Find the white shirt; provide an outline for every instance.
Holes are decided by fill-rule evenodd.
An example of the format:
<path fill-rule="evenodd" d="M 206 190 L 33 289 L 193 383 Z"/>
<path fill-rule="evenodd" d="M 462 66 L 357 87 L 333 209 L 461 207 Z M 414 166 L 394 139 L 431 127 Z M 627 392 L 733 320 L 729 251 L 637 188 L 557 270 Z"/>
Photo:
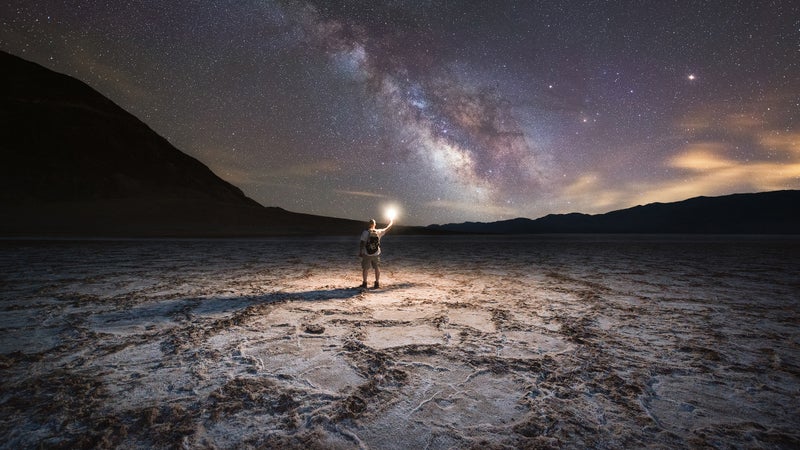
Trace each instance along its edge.
<path fill-rule="evenodd" d="M 360 241 L 366 243 L 369 237 L 370 231 L 369 229 L 363 231 L 361 236 Z M 378 234 L 379 239 L 383 237 L 387 230 L 387 228 L 382 229 L 377 229 L 373 230 Z M 381 254 L 380 246 L 375 254 L 367 254 L 367 256 L 377 256 Z M 366 250 L 365 253 L 366 255 Z"/>

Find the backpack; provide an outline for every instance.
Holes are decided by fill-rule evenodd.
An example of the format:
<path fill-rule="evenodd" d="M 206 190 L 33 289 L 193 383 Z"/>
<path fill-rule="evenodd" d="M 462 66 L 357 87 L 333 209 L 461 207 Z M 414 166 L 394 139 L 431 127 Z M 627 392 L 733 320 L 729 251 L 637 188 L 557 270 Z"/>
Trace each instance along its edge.
<path fill-rule="evenodd" d="M 366 253 L 370 255 L 377 253 L 380 247 L 380 239 L 378 234 L 374 230 L 370 230 L 365 246 Z"/>

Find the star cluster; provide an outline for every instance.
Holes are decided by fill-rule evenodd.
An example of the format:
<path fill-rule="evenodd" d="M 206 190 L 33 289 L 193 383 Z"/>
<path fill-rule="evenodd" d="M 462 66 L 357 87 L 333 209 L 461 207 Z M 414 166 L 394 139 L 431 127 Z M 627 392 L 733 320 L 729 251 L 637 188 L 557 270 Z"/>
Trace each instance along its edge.
<path fill-rule="evenodd" d="M 624 2 L 584 1 L 538 2 L 518 1 L 474 2 L 390 0 L 198 2 L 12 2 L 2 10 L 1 49 L 82 79 L 136 115 L 186 153 L 196 157 L 262 204 L 303 212 L 351 218 L 373 217 L 385 203 L 402 204 L 404 223 L 419 224 L 529 217 L 574 211 L 597 213 L 655 201 L 675 201 L 695 196 L 800 188 L 800 5 L 790 1 Z"/>

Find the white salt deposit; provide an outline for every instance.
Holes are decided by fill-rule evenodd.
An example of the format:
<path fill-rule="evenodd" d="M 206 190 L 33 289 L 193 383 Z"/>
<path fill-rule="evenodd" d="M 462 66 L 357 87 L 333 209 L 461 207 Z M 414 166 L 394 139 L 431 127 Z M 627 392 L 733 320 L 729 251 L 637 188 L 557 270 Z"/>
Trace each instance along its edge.
<path fill-rule="evenodd" d="M 711 447 L 793 448 L 800 445 L 800 239 L 716 237 L 400 237 L 388 235 L 384 243 L 382 288 L 361 290 L 359 261 L 353 257 L 354 238 L 304 239 L 137 241 L 0 241 L 0 418 L 0 441 L 9 448 L 53 447 L 76 448 L 369 448 L 570 447 L 574 448 Z"/>

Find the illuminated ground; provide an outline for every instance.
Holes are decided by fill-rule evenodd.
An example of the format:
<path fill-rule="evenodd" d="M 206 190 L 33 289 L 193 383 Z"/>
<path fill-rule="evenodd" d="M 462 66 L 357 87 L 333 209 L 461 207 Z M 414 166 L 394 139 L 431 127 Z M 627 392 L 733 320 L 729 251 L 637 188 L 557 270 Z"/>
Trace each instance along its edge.
<path fill-rule="evenodd" d="M 45 446 L 238 448 L 243 447 L 351 448 L 578 447 L 745 447 L 786 448 L 800 446 L 800 299 L 800 241 L 788 239 L 720 238 L 667 239 L 573 238 L 478 239 L 390 238 L 385 239 L 383 288 L 362 292 L 354 239 L 228 241 L 0 242 L 3 291 L 0 306 L 0 438 L 9 448 Z"/>

